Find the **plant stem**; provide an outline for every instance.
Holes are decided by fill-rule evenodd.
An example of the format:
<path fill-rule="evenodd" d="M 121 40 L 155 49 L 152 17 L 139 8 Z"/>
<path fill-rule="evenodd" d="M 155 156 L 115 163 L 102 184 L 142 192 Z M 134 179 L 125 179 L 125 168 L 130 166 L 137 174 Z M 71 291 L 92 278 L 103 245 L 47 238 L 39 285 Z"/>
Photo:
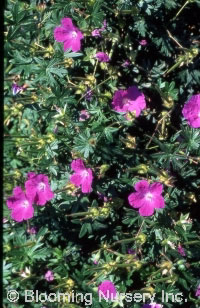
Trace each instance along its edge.
<path fill-rule="evenodd" d="M 187 0 L 184 4 L 180 9 L 172 20 L 175 20 L 180 14 L 185 7 L 190 1 L 191 0 Z"/>
<path fill-rule="evenodd" d="M 91 89 L 92 92 L 95 88 L 96 88 L 108 81 L 108 80 L 112 78 L 112 76 L 109 77 L 105 80 L 100 83 Z M 78 102 L 79 102 L 87 95 L 87 91 L 84 95 L 82 95 Z"/>
<path fill-rule="evenodd" d="M 134 241 L 135 241 L 135 237 L 133 238 L 134 237 L 127 239 L 125 239 L 117 241 L 111 245 L 109 246 L 112 247 L 118 244 L 124 243 L 128 243 Z"/>
<path fill-rule="evenodd" d="M 93 77 L 95 77 L 95 75 L 98 63 L 98 60 L 96 60 L 95 67 L 94 68 Z"/>
<path fill-rule="evenodd" d="M 200 240 L 195 240 L 193 241 L 189 241 L 184 243 L 184 245 L 191 245 L 196 244 L 200 244 Z"/>
<path fill-rule="evenodd" d="M 169 280 L 173 278 L 173 276 L 170 277 L 170 276 L 167 277 L 154 280 L 148 281 L 148 284 L 156 283 L 157 282 L 161 282 Z"/>
<path fill-rule="evenodd" d="M 65 215 L 65 216 L 70 217 L 83 216 L 88 215 L 88 212 L 81 212 L 77 213 L 74 213 Z"/>

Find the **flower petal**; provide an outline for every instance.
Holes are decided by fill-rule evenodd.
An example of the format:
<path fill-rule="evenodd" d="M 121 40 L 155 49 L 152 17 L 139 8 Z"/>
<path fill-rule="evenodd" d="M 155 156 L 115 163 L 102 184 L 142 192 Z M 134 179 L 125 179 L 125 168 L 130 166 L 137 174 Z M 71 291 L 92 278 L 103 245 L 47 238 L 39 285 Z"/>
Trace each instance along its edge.
<path fill-rule="evenodd" d="M 73 22 L 72 24 L 72 19 L 67 17 L 65 19 L 64 17 L 61 21 L 62 26 L 68 29 L 73 29 L 74 27 Z"/>
<path fill-rule="evenodd" d="M 72 171 L 73 170 L 77 172 L 83 171 L 85 168 L 83 161 L 84 160 L 78 159 L 74 160 L 73 160 L 71 164 Z"/>
<path fill-rule="evenodd" d="M 54 39 L 59 42 L 63 42 L 67 40 L 69 34 L 68 34 L 67 30 L 62 27 L 56 27 L 54 30 Z"/>
<path fill-rule="evenodd" d="M 92 180 L 90 176 L 88 176 L 83 178 L 82 179 L 82 192 L 85 193 L 89 193 L 91 192 L 91 188 Z"/>
<path fill-rule="evenodd" d="M 159 195 L 160 196 L 155 196 L 153 203 L 154 208 L 164 208 L 165 206 L 165 201 L 163 197 Z"/>
<path fill-rule="evenodd" d="M 149 203 L 147 204 L 146 204 L 139 209 L 139 214 L 142 216 L 149 216 L 153 215 L 154 211 L 154 207 Z"/>
<path fill-rule="evenodd" d="M 150 186 L 149 191 L 153 194 L 160 195 L 162 193 L 163 185 L 161 183 L 157 182 L 156 182 L 151 185 Z"/>
<path fill-rule="evenodd" d="M 81 175 L 76 173 L 70 176 L 70 182 L 76 186 L 79 187 L 81 185 L 82 179 Z"/>
<path fill-rule="evenodd" d="M 144 205 L 144 200 L 141 194 L 137 192 L 135 193 L 130 194 L 128 198 L 129 202 L 130 205 L 135 208 L 139 208 Z"/>
<path fill-rule="evenodd" d="M 144 180 L 140 180 L 142 181 L 137 182 L 134 187 L 136 191 L 140 192 L 144 192 L 149 188 L 149 184 L 148 181 Z"/>
<path fill-rule="evenodd" d="M 71 48 L 73 52 L 76 52 L 80 50 L 80 39 L 76 38 L 77 39 L 71 39 L 69 44 L 69 41 L 68 43 L 64 42 L 64 50 L 69 49 L 67 48 Z M 66 47 L 68 46 L 70 45 L 70 47 Z"/>

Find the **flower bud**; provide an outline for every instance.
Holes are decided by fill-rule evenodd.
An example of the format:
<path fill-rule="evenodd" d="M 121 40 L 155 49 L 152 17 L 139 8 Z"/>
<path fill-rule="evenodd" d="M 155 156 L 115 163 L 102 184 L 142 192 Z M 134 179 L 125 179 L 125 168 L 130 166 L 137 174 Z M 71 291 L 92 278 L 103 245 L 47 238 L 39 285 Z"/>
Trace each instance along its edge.
<path fill-rule="evenodd" d="M 164 261 L 160 264 L 160 268 L 167 269 L 168 270 L 172 269 L 173 265 L 172 262 L 168 261 Z"/>
<path fill-rule="evenodd" d="M 50 143 L 54 141 L 55 141 L 55 138 L 54 134 L 50 133 L 48 133 L 47 136 L 48 137 L 47 142 Z"/>
<path fill-rule="evenodd" d="M 133 262 L 133 265 L 136 270 L 138 270 L 142 267 L 142 263 L 139 261 L 137 260 Z"/>
<path fill-rule="evenodd" d="M 186 197 L 189 203 L 189 204 L 196 203 L 197 203 L 197 200 L 195 194 L 191 192 L 190 192 L 186 194 Z"/>
<path fill-rule="evenodd" d="M 72 289 L 74 287 L 75 283 L 71 278 L 68 278 L 66 282 L 66 286 L 68 289 Z"/>
<path fill-rule="evenodd" d="M 140 174 L 146 174 L 148 172 L 149 168 L 148 166 L 144 164 L 141 164 L 137 166 L 137 170 L 139 171 L 136 171 Z"/>
<path fill-rule="evenodd" d="M 100 175 L 104 175 L 106 171 L 110 168 L 110 165 L 106 164 L 104 164 L 100 166 Z"/>
<path fill-rule="evenodd" d="M 94 219 L 98 217 L 99 217 L 100 213 L 98 209 L 96 208 L 90 208 L 88 212 L 89 213 L 88 216 Z"/>
<path fill-rule="evenodd" d="M 147 292 L 145 293 L 150 293 L 152 296 L 154 293 L 155 289 L 151 287 L 148 287 L 144 288 L 141 290 Z"/>
<path fill-rule="evenodd" d="M 34 100 L 32 101 L 37 101 L 38 99 L 39 98 L 35 95 L 33 95 L 30 97 Z"/>
<path fill-rule="evenodd" d="M 77 190 L 77 189 L 75 185 L 71 183 L 67 183 L 66 188 L 66 193 L 73 196 L 74 194 Z"/>
<path fill-rule="evenodd" d="M 126 139 L 124 141 L 126 147 L 128 148 L 135 149 L 136 147 L 136 138 L 128 134 L 127 133 Z"/>
<path fill-rule="evenodd" d="M 106 217 L 109 216 L 110 212 L 110 208 L 104 206 L 104 208 L 103 206 L 100 210 L 100 216 Z"/>
<path fill-rule="evenodd" d="M 143 244 L 147 241 L 146 240 L 147 236 L 145 234 L 141 233 L 135 238 L 135 239 L 137 243 L 142 245 Z"/>
<path fill-rule="evenodd" d="M 6 243 L 3 247 L 3 251 L 6 252 L 12 251 L 11 250 L 11 245 L 7 244 Z"/>
<path fill-rule="evenodd" d="M 65 66 L 66 67 L 71 67 L 74 61 L 72 58 L 67 58 L 64 60 Z"/>
<path fill-rule="evenodd" d="M 171 96 L 168 96 L 166 100 L 165 98 L 163 101 L 163 106 L 169 109 L 173 108 L 174 104 L 174 102 Z"/>

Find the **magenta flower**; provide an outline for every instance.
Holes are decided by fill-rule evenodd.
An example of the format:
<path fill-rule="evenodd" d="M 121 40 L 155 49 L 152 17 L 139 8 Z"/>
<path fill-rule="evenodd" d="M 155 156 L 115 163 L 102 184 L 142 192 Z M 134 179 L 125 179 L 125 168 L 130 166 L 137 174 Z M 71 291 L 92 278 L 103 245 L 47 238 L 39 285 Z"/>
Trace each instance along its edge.
<path fill-rule="evenodd" d="M 105 53 L 103 52 L 97 52 L 99 53 L 95 53 L 97 54 L 95 55 L 98 61 L 103 62 L 109 62 L 110 60 L 109 56 Z"/>
<path fill-rule="evenodd" d="M 139 40 L 139 44 L 143 46 L 147 45 L 147 41 L 144 39 L 140 41 Z"/>
<path fill-rule="evenodd" d="M 87 110 L 82 110 L 80 113 L 79 121 L 84 121 L 90 117 L 90 116 Z"/>
<path fill-rule="evenodd" d="M 105 202 L 109 202 L 107 201 L 111 200 L 111 198 L 107 198 L 106 196 L 101 193 L 97 191 L 97 196 L 98 194 L 99 199 L 103 200 Z"/>
<path fill-rule="evenodd" d="M 106 31 L 107 23 L 105 19 L 103 22 L 103 27 L 99 29 L 96 29 L 92 31 L 92 36 L 101 37 L 101 31 L 102 33 L 105 29 Z"/>
<path fill-rule="evenodd" d="M 90 193 L 91 191 L 91 187 L 93 179 L 93 177 L 92 170 L 89 168 L 85 168 L 83 161 L 81 159 L 77 159 L 72 161 L 71 166 L 72 170 L 76 172 L 74 174 L 70 176 L 70 182 L 76 186 L 79 187 L 81 186 L 83 194 L 84 193 Z"/>
<path fill-rule="evenodd" d="M 12 86 L 12 92 L 14 96 L 18 94 L 19 93 L 23 92 L 26 88 L 26 85 L 22 86 L 17 85 L 17 83 L 13 83 Z"/>
<path fill-rule="evenodd" d="M 184 106 L 183 110 L 182 111 L 183 116 L 188 120 L 188 124 L 192 127 L 195 128 L 199 128 L 200 126 L 200 94 L 195 94 L 197 95 L 194 95 L 188 100 Z"/>
<path fill-rule="evenodd" d="M 111 281 L 107 280 L 104 281 L 99 285 L 98 290 L 99 297 L 101 297 L 103 292 L 104 297 L 108 299 L 112 299 L 116 297 L 116 289 L 114 285 Z"/>
<path fill-rule="evenodd" d="M 48 178 L 46 175 L 42 174 L 36 174 L 32 172 L 31 172 L 29 173 L 28 174 L 28 179 L 25 183 L 26 191 L 28 197 L 32 199 L 32 201 L 38 205 L 45 205 L 47 201 L 52 200 L 50 199 L 54 198 L 54 194 L 51 190 L 50 186 L 48 182 Z"/>
<path fill-rule="evenodd" d="M 48 270 L 45 274 L 45 279 L 50 282 L 51 280 L 52 282 L 54 280 L 54 276 L 52 271 Z"/>
<path fill-rule="evenodd" d="M 131 193 L 128 198 L 129 202 L 130 205 L 135 208 L 139 208 L 139 214 L 142 216 L 149 216 L 153 215 L 155 207 L 156 208 L 164 208 L 165 206 L 164 198 L 161 196 L 163 185 L 157 182 L 150 185 L 149 184 L 146 180 L 142 180 L 138 182 L 137 182 L 134 187 L 136 191 L 135 193 Z"/>
<path fill-rule="evenodd" d="M 103 27 L 100 29 L 105 30 L 107 26 L 107 21 L 105 19 L 103 22 Z"/>
<path fill-rule="evenodd" d="M 92 31 L 92 36 L 97 37 L 101 37 L 100 29 L 96 29 Z"/>
<path fill-rule="evenodd" d="M 181 256 L 185 257 L 186 255 L 184 248 L 183 249 L 182 245 L 179 244 L 178 247 L 178 252 Z"/>
<path fill-rule="evenodd" d="M 22 187 L 15 187 L 13 191 L 13 196 L 9 197 L 7 200 L 7 205 L 8 207 L 11 211 L 11 218 L 18 222 L 22 222 L 20 221 L 31 219 L 34 215 L 34 210 L 32 206 L 32 201 L 29 196 L 26 195 L 21 188 Z"/>
<path fill-rule="evenodd" d="M 71 18 L 66 17 L 61 20 L 61 26 L 54 29 L 54 37 L 56 41 L 65 43 L 64 44 L 64 51 L 65 51 L 70 48 L 71 48 L 71 50 L 75 52 L 80 50 L 81 46 L 80 43 L 84 36 L 83 35 L 79 29 L 73 25 L 72 20 Z"/>
<path fill-rule="evenodd" d="M 89 101 L 91 101 L 93 94 L 92 90 L 89 88 L 87 88 L 87 90 L 85 94 L 85 99 Z"/>
<path fill-rule="evenodd" d="M 124 113 L 135 111 L 137 117 L 139 116 L 142 110 L 146 108 L 146 103 L 145 99 L 144 94 L 140 92 L 136 86 L 132 86 L 125 90 L 117 90 L 114 95 L 112 105 L 113 109 L 118 112 L 126 112 Z"/>
<path fill-rule="evenodd" d="M 123 67 L 127 67 L 131 64 L 129 60 L 126 60 L 122 65 Z"/>
<path fill-rule="evenodd" d="M 94 260 L 93 262 L 96 266 L 99 262 L 97 260 Z"/>
<path fill-rule="evenodd" d="M 36 234 L 37 233 L 37 229 L 34 227 L 30 227 L 32 228 L 27 229 L 27 232 L 30 234 Z"/>
<path fill-rule="evenodd" d="M 128 254 L 132 254 L 132 255 L 136 254 L 136 251 L 132 249 L 128 249 Z"/>
<path fill-rule="evenodd" d="M 195 296 L 199 297 L 200 295 L 200 285 L 199 285 L 196 291 Z"/>

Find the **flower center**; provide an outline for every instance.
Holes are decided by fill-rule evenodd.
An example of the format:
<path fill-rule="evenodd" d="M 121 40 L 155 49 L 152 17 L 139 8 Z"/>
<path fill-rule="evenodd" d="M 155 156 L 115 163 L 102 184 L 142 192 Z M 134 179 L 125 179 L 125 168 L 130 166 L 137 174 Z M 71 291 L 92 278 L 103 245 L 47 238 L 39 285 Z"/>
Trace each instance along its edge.
<path fill-rule="evenodd" d="M 129 103 L 129 101 L 127 97 L 126 97 L 122 99 L 122 104 L 124 105 L 128 105 Z"/>
<path fill-rule="evenodd" d="M 44 190 L 46 186 L 42 181 L 40 184 L 39 182 L 38 189 L 40 190 Z"/>
<path fill-rule="evenodd" d="M 85 170 L 81 172 L 82 177 L 87 177 L 89 174 L 87 170 Z"/>
<path fill-rule="evenodd" d="M 29 202 L 26 200 L 24 200 L 22 204 L 22 207 L 27 208 L 29 206 Z"/>
<path fill-rule="evenodd" d="M 152 193 L 149 192 L 145 194 L 145 199 L 149 201 L 152 201 L 153 196 Z"/>
<path fill-rule="evenodd" d="M 75 38 L 77 37 L 77 32 L 76 31 L 72 31 L 71 34 L 72 37 Z"/>

